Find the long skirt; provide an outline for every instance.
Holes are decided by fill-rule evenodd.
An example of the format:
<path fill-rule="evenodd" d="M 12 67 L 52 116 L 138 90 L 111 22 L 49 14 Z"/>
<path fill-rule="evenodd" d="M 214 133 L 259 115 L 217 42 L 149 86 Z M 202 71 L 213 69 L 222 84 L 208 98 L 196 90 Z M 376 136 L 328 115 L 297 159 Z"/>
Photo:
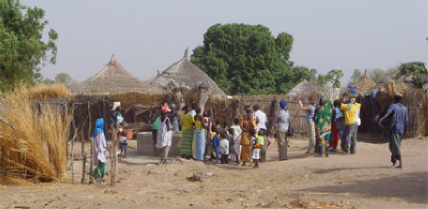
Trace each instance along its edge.
<path fill-rule="evenodd" d="M 253 162 L 253 160 L 254 159 L 250 158 L 250 156 L 252 149 L 252 145 L 242 145 L 241 152 L 241 154 L 240 159 L 245 162 Z"/>
<path fill-rule="evenodd" d="M 93 173 L 93 177 L 96 178 L 100 177 L 100 174 L 102 178 L 103 177 L 105 176 L 105 167 L 106 163 L 104 163 L 98 160 L 98 168 L 95 168 Z M 99 168 L 99 172 L 98 170 Z"/>
<path fill-rule="evenodd" d="M 332 137 L 330 137 L 330 147 L 332 148 L 336 148 L 339 144 L 339 140 L 341 135 L 341 131 L 336 128 L 336 123 L 335 120 L 332 124 L 331 129 L 332 133 Z"/>
<path fill-rule="evenodd" d="M 354 154 L 356 150 L 357 137 L 358 125 L 356 121 L 355 123 L 348 125 L 346 125 L 345 142 L 344 151 L 348 153 Z"/>
<path fill-rule="evenodd" d="M 205 138 L 205 131 L 203 130 L 196 129 L 195 132 L 195 139 L 196 155 L 195 155 L 197 160 L 204 160 L 205 146 L 206 143 Z"/>
<path fill-rule="evenodd" d="M 317 152 L 321 154 L 325 152 L 325 153 L 329 153 L 330 149 L 329 140 L 330 142 L 330 133 L 332 132 L 327 132 L 329 133 L 321 133 L 318 140 L 317 145 L 318 143 L 318 148 Z"/>
<path fill-rule="evenodd" d="M 192 145 L 193 147 L 194 133 L 194 129 L 184 129 L 182 133 L 182 138 L 181 142 L 180 155 L 187 157 L 191 157 L 193 156 Z"/>

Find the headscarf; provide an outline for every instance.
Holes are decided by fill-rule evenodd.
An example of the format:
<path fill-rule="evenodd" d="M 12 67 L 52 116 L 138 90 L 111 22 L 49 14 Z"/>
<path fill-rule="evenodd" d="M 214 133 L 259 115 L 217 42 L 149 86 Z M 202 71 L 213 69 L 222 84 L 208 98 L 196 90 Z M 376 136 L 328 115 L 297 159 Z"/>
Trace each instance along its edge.
<path fill-rule="evenodd" d="M 171 104 L 170 107 L 172 108 L 176 108 L 178 106 L 175 104 Z"/>
<path fill-rule="evenodd" d="M 244 108 L 246 112 L 250 112 L 253 111 L 253 108 L 249 105 L 245 106 Z"/>
<path fill-rule="evenodd" d="M 286 107 L 287 103 L 285 100 L 281 100 L 279 103 L 281 108 L 285 110 L 286 111 L 287 111 Z"/>
<path fill-rule="evenodd" d="M 319 130 L 321 134 L 329 134 L 331 131 L 331 122 L 332 116 L 331 103 L 330 99 L 323 99 L 323 103 L 320 107 L 317 113 L 316 122 L 318 129 Z"/>
<path fill-rule="evenodd" d="M 94 136 L 92 137 L 96 137 L 99 133 L 100 134 L 104 132 L 104 122 L 103 118 L 98 118 L 97 120 L 96 118 L 95 124 L 95 128 L 92 135 Z"/>

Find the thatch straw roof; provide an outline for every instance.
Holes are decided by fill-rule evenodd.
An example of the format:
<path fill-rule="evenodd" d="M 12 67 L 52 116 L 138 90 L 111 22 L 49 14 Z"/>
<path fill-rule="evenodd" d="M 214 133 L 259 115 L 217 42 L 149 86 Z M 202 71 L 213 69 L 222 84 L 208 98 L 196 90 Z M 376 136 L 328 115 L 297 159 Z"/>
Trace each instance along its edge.
<path fill-rule="evenodd" d="M 130 92 L 137 92 L 144 93 L 157 94 L 162 93 L 162 89 L 151 85 L 142 81 L 134 76 L 120 65 L 113 54 L 109 63 L 100 71 L 92 77 L 83 82 L 76 87 L 71 90 L 73 94 L 88 94 L 103 95 L 118 94 Z"/>
<path fill-rule="evenodd" d="M 315 95 L 321 95 L 321 93 L 316 86 L 309 82 L 305 80 L 304 80 L 296 86 L 291 90 L 290 90 L 286 96 L 286 97 L 290 98 L 294 98 L 298 97 L 301 98 L 310 96 Z"/>
<path fill-rule="evenodd" d="M 377 85 L 367 74 L 367 72 L 366 72 L 363 77 L 360 78 L 360 79 L 354 86 L 358 87 L 359 92 L 362 94 L 363 94 L 369 90 Z"/>
<path fill-rule="evenodd" d="M 167 87 L 171 82 L 176 83 L 181 86 L 188 86 L 192 88 L 200 86 L 210 86 L 212 90 L 210 95 L 218 95 L 226 98 L 226 95 L 218 86 L 205 72 L 200 69 L 195 65 L 188 60 L 187 52 L 188 50 L 187 48 L 182 59 L 177 62 L 173 64 L 161 73 L 158 73 L 158 75 L 148 81 L 150 85 L 158 86 L 163 88 L 167 88 Z"/>

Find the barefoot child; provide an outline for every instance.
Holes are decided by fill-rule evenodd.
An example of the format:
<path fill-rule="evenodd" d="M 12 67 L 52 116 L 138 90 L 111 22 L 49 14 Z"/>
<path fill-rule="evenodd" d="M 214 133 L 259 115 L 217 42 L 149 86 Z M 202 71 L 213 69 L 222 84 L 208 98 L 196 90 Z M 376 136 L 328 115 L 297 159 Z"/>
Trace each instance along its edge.
<path fill-rule="evenodd" d="M 119 144 L 120 148 L 120 158 L 126 158 L 127 148 L 128 143 L 127 145 L 126 133 L 125 132 L 121 132 L 120 140 Z"/>
<path fill-rule="evenodd" d="M 228 164 L 229 162 L 228 157 L 229 159 L 229 144 L 228 135 L 225 130 L 221 134 L 221 139 L 219 145 L 219 149 L 221 156 L 221 164 Z"/>
<path fill-rule="evenodd" d="M 238 158 L 239 160 L 239 156 L 235 145 L 234 136 L 233 138 L 234 132 L 235 130 L 233 128 L 229 128 L 228 140 L 229 142 L 229 151 L 230 159 L 236 161 L 236 163 L 239 163 Z"/>
<path fill-rule="evenodd" d="M 220 152 L 219 148 L 220 140 L 220 136 L 217 132 L 217 129 L 214 127 L 212 127 L 212 131 L 213 131 L 211 135 L 212 151 L 213 153 L 214 151 L 217 163 L 219 162 L 220 158 Z"/>
<path fill-rule="evenodd" d="M 251 157 L 253 159 L 254 163 L 254 168 L 259 168 L 258 163 L 259 158 L 260 160 L 261 147 L 263 146 L 264 142 L 264 136 L 263 138 L 264 131 L 259 129 L 258 136 L 255 135 L 256 131 L 257 130 L 253 130 L 251 131 L 252 135 L 251 138 L 253 146 Z"/>

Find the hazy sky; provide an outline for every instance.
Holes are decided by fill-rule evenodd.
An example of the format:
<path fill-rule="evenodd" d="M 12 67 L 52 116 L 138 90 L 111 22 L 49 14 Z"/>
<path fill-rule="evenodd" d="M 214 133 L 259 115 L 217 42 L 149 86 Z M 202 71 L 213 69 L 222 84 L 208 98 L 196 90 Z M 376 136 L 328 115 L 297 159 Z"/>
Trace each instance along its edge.
<path fill-rule="evenodd" d="M 115 0 L 79 0 L 69 1 L 47 0 L 21 0 L 21 4 L 42 7 L 46 13 L 45 17 L 49 22 L 47 29 L 54 28 L 59 34 L 57 64 L 45 66 L 42 70 L 44 77 L 53 79 L 57 73 L 65 72 L 78 81 L 83 81 L 100 71 L 114 53 L 123 67 L 142 80 L 147 80 L 156 75 L 156 70 L 162 71 L 181 58 L 187 46 L 191 53 L 194 48 L 203 44 L 203 36 L 209 27 L 217 23 L 232 23 L 261 24 L 269 28 L 274 36 L 281 32 L 287 32 L 295 38 L 290 58 L 295 64 L 317 69 L 319 73 L 325 73 L 332 69 L 341 69 L 346 76 L 342 81 L 348 81 L 354 69 L 372 69 L 381 68 L 385 70 L 403 62 L 416 61 L 428 62 L 428 0 L 356 0 L 352 1 L 340 0 L 295 0 L 291 1 L 281 0 L 258 1 L 248 0 L 218 0 L 214 1 L 192 0 L 154 0 L 150 1 L 136 0 L 119 1 Z"/>

